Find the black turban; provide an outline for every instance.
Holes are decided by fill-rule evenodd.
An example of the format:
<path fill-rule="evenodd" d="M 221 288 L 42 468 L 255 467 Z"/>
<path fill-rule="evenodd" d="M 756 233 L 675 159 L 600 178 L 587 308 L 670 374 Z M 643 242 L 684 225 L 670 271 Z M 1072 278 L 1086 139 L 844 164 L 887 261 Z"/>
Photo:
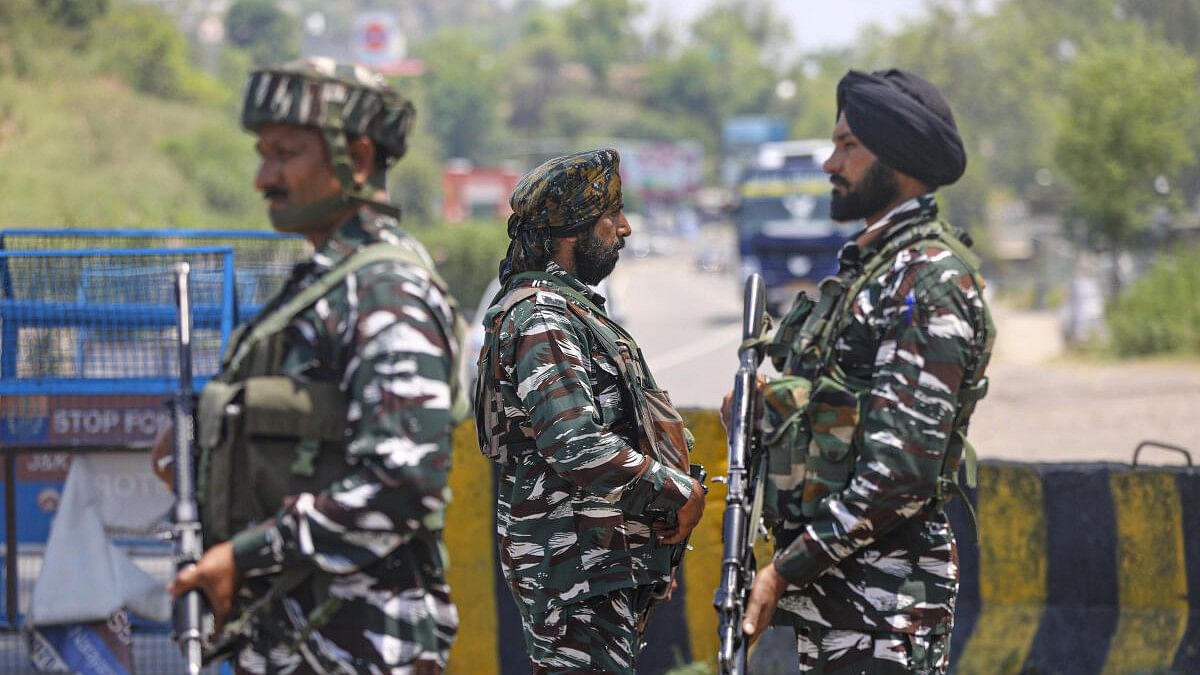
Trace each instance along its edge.
<path fill-rule="evenodd" d="M 932 188 L 955 183 L 962 175 L 966 166 L 966 154 L 949 105 L 934 85 L 919 76 L 903 70 L 893 69 L 869 74 L 851 70 L 839 82 L 837 92 L 838 114 L 844 113 L 851 131 L 884 165 L 915 178 Z"/>

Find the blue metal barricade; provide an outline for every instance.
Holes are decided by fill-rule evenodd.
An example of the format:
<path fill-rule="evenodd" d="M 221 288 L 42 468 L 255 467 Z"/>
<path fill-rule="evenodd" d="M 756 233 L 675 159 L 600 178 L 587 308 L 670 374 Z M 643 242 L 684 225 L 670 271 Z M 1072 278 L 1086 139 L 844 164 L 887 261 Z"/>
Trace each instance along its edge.
<path fill-rule="evenodd" d="M 217 370 L 222 346 L 239 320 L 235 298 L 234 250 L 229 247 L 200 247 L 196 248 L 23 251 L 0 251 L 0 264 L 6 288 L 0 299 L 0 396 L 57 395 L 134 395 L 169 394 L 175 387 L 178 370 L 173 352 L 176 312 L 173 299 L 171 268 L 175 262 L 187 260 L 194 269 L 195 372 L 201 381 Z"/>
<path fill-rule="evenodd" d="M 193 368 L 197 388 L 218 371 L 220 356 L 234 327 L 252 318 L 283 285 L 293 265 L 309 255 L 304 238 L 274 233 L 233 231 L 0 229 L 0 450 L 3 484 L 0 488 L 0 514 L 5 526 L 1 570 L 5 592 L 0 597 L 0 628 L 16 628 L 40 565 L 41 553 L 73 453 L 145 448 L 170 419 L 162 403 L 177 387 L 176 320 L 172 271 L 176 262 L 188 261 L 192 266 Z M 161 542 L 135 535 L 118 539 L 118 545 L 143 557 L 166 557 L 169 551 Z M 165 633 L 166 626 L 134 619 L 140 632 Z M 0 670 L 10 663 L 0 656 Z"/>

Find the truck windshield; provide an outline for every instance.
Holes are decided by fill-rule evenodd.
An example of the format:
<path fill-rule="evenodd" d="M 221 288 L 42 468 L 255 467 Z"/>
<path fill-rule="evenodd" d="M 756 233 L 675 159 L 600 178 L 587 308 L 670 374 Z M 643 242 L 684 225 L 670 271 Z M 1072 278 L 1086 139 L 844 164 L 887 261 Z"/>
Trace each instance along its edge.
<path fill-rule="evenodd" d="M 747 198 L 741 202 L 733 216 L 740 235 L 747 236 L 762 234 L 769 236 L 804 237 L 808 236 L 817 237 L 828 236 L 839 229 L 829 218 L 829 194 Z"/>

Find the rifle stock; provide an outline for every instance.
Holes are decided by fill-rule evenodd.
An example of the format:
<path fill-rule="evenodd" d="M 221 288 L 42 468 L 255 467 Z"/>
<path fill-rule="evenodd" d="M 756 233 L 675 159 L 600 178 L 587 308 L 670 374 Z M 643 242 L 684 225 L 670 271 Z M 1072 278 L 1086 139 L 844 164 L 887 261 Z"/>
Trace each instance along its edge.
<path fill-rule="evenodd" d="M 195 565 L 204 553 L 196 492 L 193 447 L 195 437 L 191 345 L 192 314 L 189 281 L 191 268 L 185 261 L 175 267 L 175 298 L 178 311 L 178 334 L 179 382 L 174 401 L 174 488 L 176 499 L 172 512 L 172 530 L 173 556 L 176 573 Z M 172 630 L 185 659 L 188 675 L 197 675 L 202 671 L 204 647 L 212 632 L 213 619 L 201 590 L 191 590 L 174 601 Z"/>
<path fill-rule="evenodd" d="M 713 601 L 717 611 L 720 643 L 718 657 L 719 673 L 741 675 L 747 672 L 748 643 L 741 627 L 746 605 L 756 569 L 753 548 L 754 537 L 759 528 L 763 490 L 765 454 L 760 446 L 756 413 L 760 408 L 756 371 L 764 356 L 763 336 L 765 331 L 765 287 L 761 276 L 753 273 L 746 282 L 743 322 L 743 341 L 739 349 L 739 367 L 735 377 L 730 424 L 728 431 L 728 454 L 727 495 L 723 518 L 723 553 L 720 582 Z"/>

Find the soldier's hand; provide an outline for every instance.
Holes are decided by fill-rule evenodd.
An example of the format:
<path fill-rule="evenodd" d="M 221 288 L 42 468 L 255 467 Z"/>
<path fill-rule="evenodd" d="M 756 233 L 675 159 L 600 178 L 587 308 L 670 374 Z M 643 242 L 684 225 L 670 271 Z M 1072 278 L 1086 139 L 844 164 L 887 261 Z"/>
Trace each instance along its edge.
<path fill-rule="evenodd" d="M 773 563 L 767 563 L 756 575 L 746 608 L 742 627 L 743 631 L 748 637 L 751 646 L 769 626 L 776 607 L 787 586 L 787 582 L 776 570 Z"/>
<path fill-rule="evenodd" d="M 171 597 L 177 597 L 190 590 L 198 588 L 205 594 L 213 611 L 218 633 L 232 607 L 233 600 L 240 584 L 240 575 L 234 560 L 232 542 L 227 541 L 210 548 L 195 565 L 178 573 L 167 589 Z"/>
<path fill-rule="evenodd" d="M 721 408 L 721 420 L 724 428 L 727 433 L 732 423 L 732 419 L 733 390 L 729 390 L 724 396 Z M 763 375 L 757 375 L 755 383 L 760 396 L 757 397 L 757 403 L 756 408 L 753 414 L 755 425 L 761 419 L 763 412 L 762 391 L 767 381 Z"/>
<path fill-rule="evenodd" d="M 658 532 L 661 544 L 672 545 L 684 541 L 701 519 L 705 505 L 705 493 L 701 484 L 693 478 L 691 482 L 691 492 L 686 503 L 678 510 L 673 529 Z"/>
<path fill-rule="evenodd" d="M 154 442 L 151 458 L 153 473 L 172 491 L 174 474 L 173 468 L 174 454 L 174 442 L 175 428 L 173 422 L 160 430 Z"/>
<path fill-rule="evenodd" d="M 733 390 L 731 389 L 724 396 L 720 410 L 721 421 L 724 429 L 725 429 L 727 433 L 731 425 Z"/>

